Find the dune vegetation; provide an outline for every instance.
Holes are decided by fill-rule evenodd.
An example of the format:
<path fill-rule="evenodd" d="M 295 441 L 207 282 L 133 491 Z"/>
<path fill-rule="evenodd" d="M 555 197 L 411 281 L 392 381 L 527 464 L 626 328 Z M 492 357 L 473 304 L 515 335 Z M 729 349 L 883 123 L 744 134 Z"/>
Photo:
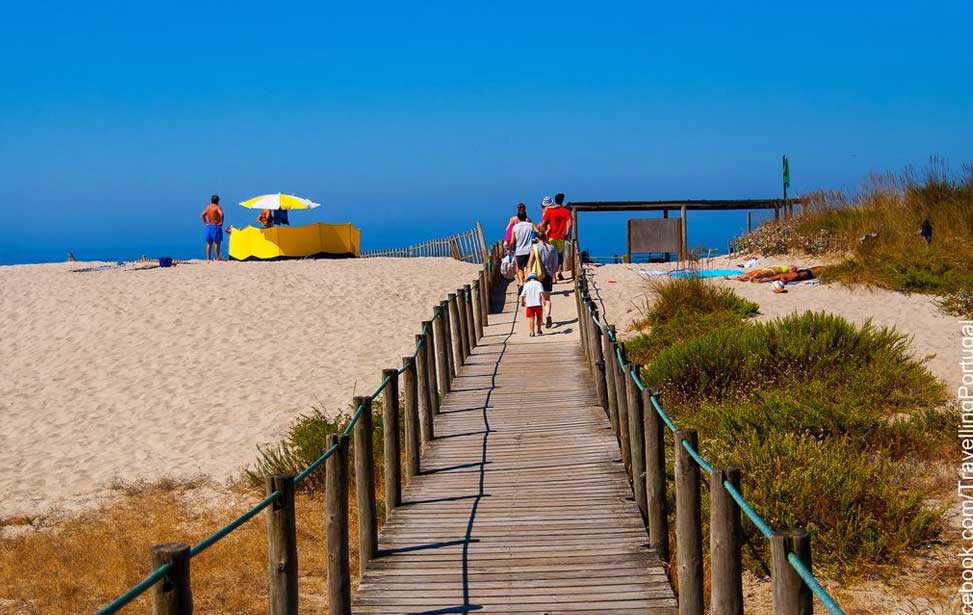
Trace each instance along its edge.
<path fill-rule="evenodd" d="M 934 157 L 925 170 L 918 172 L 909 169 L 897 175 L 889 173 L 870 177 L 855 196 L 834 192 L 816 192 L 807 195 L 796 217 L 767 222 L 736 241 L 741 252 L 765 254 L 801 253 L 835 256 L 835 263 L 826 270 L 824 280 L 873 285 L 901 292 L 914 292 L 939 295 L 944 309 L 951 313 L 968 316 L 973 314 L 973 166 L 967 164 L 960 173 L 953 172 L 943 160 Z M 920 232 L 927 220 L 932 237 L 927 241 Z"/>
<path fill-rule="evenodd" d="M 943 529 L 943 507 L 929 503 L 930 493 L 944 486 L 931 484 L 932 474 L 915 470 L 956 454 L 949 433 L 955 419 L 942 384 L 908 353 L 905 337 L 891 330 L 852 324 L 838 316 L 808 312 L 769 322 L 752 322 L 756 306 L 709 282 L 690 279 L 654 284 L 655 302 L 635 326 L 639 333 L 625 345 L 631 360 L 644 365 L 643 380 L 662 392 L 663 404 L 680 426 L 698 430 L 702 453 L 715 465 L 741 467 L 746 497 L 773 527 L 804 527 L 811 534 L 815 563 L 834 575 L 882 569 L 933 543 Z M 764 542 L 751 525 L 744 523 L 750 548 L 746 549 L 748 564 L 755 572 L 766 571 L 767 553 Z"/>

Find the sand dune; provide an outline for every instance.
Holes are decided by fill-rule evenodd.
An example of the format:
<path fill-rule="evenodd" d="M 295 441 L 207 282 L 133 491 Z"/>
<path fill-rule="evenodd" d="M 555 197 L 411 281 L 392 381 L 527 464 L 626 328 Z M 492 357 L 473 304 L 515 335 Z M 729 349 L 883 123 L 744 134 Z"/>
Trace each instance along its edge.
<path fill-rule="evenodd" d="M 915 357 L 931 357 L 927 365 L 931 371 L 951 388 L 959 387 L 961 374 L 958 364 L 960 353 L 961 334 L 957 318 L 941 313 L 933 297 L 916 294 L 909 295 L 875 288 L 851 288 L 837 284 L 788 286 L 787 294 L 774 294 L 769 285 L 718 279 L 713 282 L 731 288 L 738 294 L 757 303 L 760 307 L 759 320 L 768 320 L 805 310 L 825 311 L 840 315 L 859 325 L 870 319 L 875 326 L 890 327 L 913 337 L 910 344 Z M 594 268 L 594 281 L 609 321 L 615 324 L 624 337 L 633 321 L 639 317 L 650 295 L 646 282 L 639 274 L 639 270 L 672 269 L 676 264 L 632 265 L 607 265 Z M 740 259 L 730 262 L 721 258 L 713 261 L 712 268 L 735 268 Z M 785 263 L 803 266 L 820 263 L 791 257 Z M 761 266 L 784 264 L 782 259 L 763 259 Z"/>
<path fill-rule="evenodd" d="M 477 267 L 448 259 L 369 259 L 262 263 L 186 263 L 171 269 L 70 272 L 89 263 L 0 267 L 0 357 L 0 492 L 0 516 L 43 513 L 52 507 L 72 510 L 93 504 L 114 478 L 133 480 L 204 473 L 218 480 L 237 475 L 243 466 L 254 459 L 255 444 L 275 440 L 294 417 L 314 404 L 333 410 L 347 406 L 354 394 L 368 394 L 379 384 L 381 368 L 401 366 L 401 357 L 411 353 L 420 321 L 431 317 L 433 304 L 476 276 Z"/>

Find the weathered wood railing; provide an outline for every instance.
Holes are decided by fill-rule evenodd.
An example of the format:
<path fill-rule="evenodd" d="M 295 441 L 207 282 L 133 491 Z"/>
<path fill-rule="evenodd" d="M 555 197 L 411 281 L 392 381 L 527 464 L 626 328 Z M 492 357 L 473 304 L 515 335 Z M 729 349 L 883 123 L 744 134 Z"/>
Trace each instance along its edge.
<path fill-rule="evenodd" d="M 742 497 L 740 469 L 732 467 L 711 467 L 698 452 L 697 431 L 679 429 L 663 410 L 657 395 L 646 389 L 640 378 L 641 367 L 626 360 L 624 345 L 617 339 L 615 327 L 604 322 L 590 293 L 586 274 L 576 245 L 575 295 L 584 357 L 595 380 L 596 394 L 619 441 L 620 451 L 637 503 L 649 530 L 649 543 L 665 563 L 670 559 L 670 537 L 665 458 L 665 431 L 672 431 L 675 463 L 676 545 L 679 615 L 702 615 L 704 611 L 704 577 L 700 487 L 702 470 L 710 475 L 710 578 L 712 615 L 739 615 L 743 614 L 741 511 L 770 542 L 772 557 L 773 603 L 775 615 L 807 615 L 813 612 L 812 595 L 816 595 L 830 614 L 845 614 L 812 574 L 810 538 L 802 529 L 774 531 Z"/>
<path fill-rule="evenodd" d="M 441 238 L 433 239 L 403 248 L 385 249 L 365 251 L 359 255 L 363 258 L 388 257 L 406 258 L 411 257 L 449 257 L 467 262 L 478 263 L 484 263 L 488 256 L 488 249 L 480 222 L 478 221 L 473 229 L 457 234 Z"/>
<path fill-rule="evenodd" d="M 297 475 L 266 477 L 266 496 L 261 502 L 193 547 L 175 542 L 151 547 L 152 573 L 101 610 L 98 615 L 115 613 L 151 588 L 153 615 L 188 615 L 192 613 L 191 560 L 264 510 L 267 509 L 269 597 L 271 615 L 295 615 L 298 611 L 298 581 L 297 520 L 295 512 L 295 487 L 323 464 L 325 469 L 325 514 L 328 553 L 327 564 L 329 612 L 335 615 L 351 615 L 351 577 L 349 549 L 349 466 L 353 461 L 359 536 L 360 570 L 378 556 L 378 526 L 375 459 L 372 444 L 373 428 L 372 402 L 380 396 L 383 402 L 383 467 L 386 514 L 401 505 L 401 450 L 405 449 L 404 470 L 407 482 L 420 472 L 420 453 L 434 438 L 433 419 L 457 372 L 480 341 L 490 310 L 490 298 L 499 281 L 499 266 L 504 248 L 498 243 L 483 251 L 482 266 L 476 277 L 434 307 L 432 318 L 421 323 L 414 354 L 402 359 L 402 367 L 382 370 L 382 383 L 370 396 L 353 398 L 354 415 L 343 432 L 329 435 L 327 452 Z M 404 423 L 404 442 L 399 442 L 400 399 Z M 354 441 L 354 461 L 348 456 Z"/>

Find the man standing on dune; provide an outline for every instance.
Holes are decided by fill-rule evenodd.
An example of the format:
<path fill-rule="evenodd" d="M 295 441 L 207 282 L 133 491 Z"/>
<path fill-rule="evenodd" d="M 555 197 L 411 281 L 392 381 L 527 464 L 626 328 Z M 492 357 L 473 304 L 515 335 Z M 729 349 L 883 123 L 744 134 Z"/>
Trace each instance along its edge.
<path fill-rule="evenodd" d="M 218 195 L 212 195 L 210 205 L 205 208 L 201 215 L 201 219 L 206 227 L 205 235 L 206 243 L 206 261 L 214 259 L 213 250 L 215 243 L 215 261 L 221 260 L 221 244 L 223 237 L 222 225 L 224 220 L 224 214 L 219 204 L 220 199 Z"/>
<path fill-rule="evenodd" d="M 563 206 L 565 195 L 559 192 L 555 196 L 553 206 L 545 207 L 542 219 L 547 223 L 550 242 L 557 254 L 558 263 L 556 276 L 563 281 L 563 264 L 564 242 L 571 230 L 572 220 L 571 212 Z"/>

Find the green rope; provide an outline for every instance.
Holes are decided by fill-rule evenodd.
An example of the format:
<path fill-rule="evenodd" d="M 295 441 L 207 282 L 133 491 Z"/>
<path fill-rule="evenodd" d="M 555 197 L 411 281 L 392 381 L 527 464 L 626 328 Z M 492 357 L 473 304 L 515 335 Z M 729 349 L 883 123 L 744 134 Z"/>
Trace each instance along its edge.
<path fill-rule="evenodd" d="M 274 491 L 258 504 L 229 524 L 225 526 L 191 548 L 190 553 L 191 558 L 198 555 L 219 541 L 260 512 L 280 496 L 279 491 Z"/>
<path fill-rule="evenodd" d="M 698 452 L 693 447 L 689 441 L 684 439 L 680 442 L 682 446 L 687 452 L 707 474 L 712 474 L 712 468 Z"/>
<path fill-rule="evenodd" d="M 328 448 L 323 454 L 300 473 L 294 477 L 295 484 L 300 484 L 309 475 L 315 470 L 338 449 L 338 445 L 336 444 Z"/>
<path fill-rule="evenodd" d="M 671 432 L 675 433 L 677 430 L 677 426 L 662 408 L 655 395 L 650 395 L 650 401 L 654 408 Z"/>
<path fill-rule="evenodd" d="M 167 563 L 156 569 L 144 579 L 129 589 L 113 601 L 98 611 L 95 615 L 110 615 L 117 612 L 162 579 L 171 567 L 171 564 Z"/>
<path fill-rule="evenodd" d="M 838 605 L 826 590 L 820 584 L 814 575 L 796 555 L 791 552 L 786 556 L 791 566 L 832 615 L 845 615 L 845 613 Z"/>

